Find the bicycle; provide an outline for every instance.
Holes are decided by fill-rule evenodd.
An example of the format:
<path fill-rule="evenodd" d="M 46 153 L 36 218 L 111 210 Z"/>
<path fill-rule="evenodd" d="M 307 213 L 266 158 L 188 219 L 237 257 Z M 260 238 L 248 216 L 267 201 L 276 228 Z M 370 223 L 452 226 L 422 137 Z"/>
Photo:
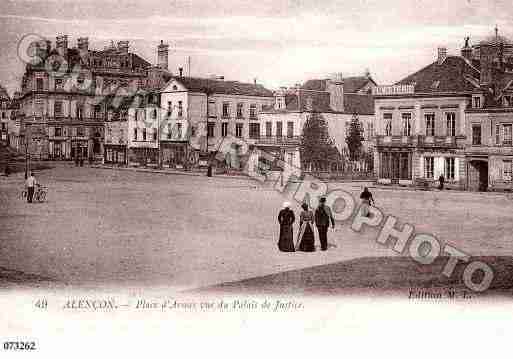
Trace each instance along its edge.
<path fill-rule="evenodd" d="M 37 185 L 37 189 L 35 191 L 34 195 L 34 199 L 39 202 L 44 202 L 46 198 L 47 190 L 47 188 L 40 185 Z"/>
<path fill-rule="evenodd" d="M 36 185 L 36 187 L 33 196 L 33 200 L 40 202 L 44 202 L 46 198 L 47 192 L 47 187 L 44 187 L 40 185 Z M 26 200 L 28 195 L 28 190 L 24 188 L 21 195 L 23 200 Z"/>

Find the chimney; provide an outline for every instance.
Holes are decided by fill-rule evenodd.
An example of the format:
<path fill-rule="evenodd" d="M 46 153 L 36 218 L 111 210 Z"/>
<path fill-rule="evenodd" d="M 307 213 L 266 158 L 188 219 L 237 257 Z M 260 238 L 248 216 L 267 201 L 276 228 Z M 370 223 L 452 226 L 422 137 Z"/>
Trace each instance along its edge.
<path fill-rule="evenodd" d="M 77 39 L 77 47 L 79 51 L 81 57 L 85 57 L 87 55 L 88 51 L 89 42 L 87 37 L 82 37 Z"/>
<path fill-rule="evenodd" d="M 447 49 L 444 47 L 439 47 L 438 50 L 438 57 L 437 61 L 438 65 L 440 65 L 444 62 L 447 57 Z"/>
<path fill-rule="evenodd" d="M 181 66 L 179 69 L 179 75 L 181 79 L 183 76 L 183 69 Z"/>
<path fill-rule="evenodd" d="M 56 37 L 56 48 L 58 52 L 61 56 L 66 57 L 68 48 L 68 35 L 62 35 Z"/>
<path fill-rule="evenodd" d="M 488 85 L 492 84 L 493 80 L 493 70 L 494 64 L 493 64 L 496 53 L 495 45 L 487 43 L 481 43 L 480 46 L 479 56 L 480 58 L 480 85 Z"/>
<path fill-rule="evenodd" d="M 330 106 L 333 110 L 343 112 L 344 110 L 344 87 L 343 74 L 339 72 L 330 76 L 331 78 L 326 81 L 326 90 L 329 94 L 329 100 Z"/>
<path fill-rule="evenodd" d="M 119 51 L 124 54 L 128 54 L 129 46 L 129 41 L 118 41 L 117 45 L 118 51 Z"/>
<path fill-rule="evenodd" d="M 471 60 L 472 56 L 472 49 L 469 44 L 470 37 L 465 37 L 465 42 L 464 46 L 461 50 L 461 56 L 466 59 L 469 60 Z"/>
<path fill-rule="evenodd" d="M 257 85 L 257 78 L 254 78 L 254 85 Z"/>
<path fill-rule="evenodd" d="M 161 41 L 157 48 L 158 52 L 158 60 L 157 67 L 167 70 L 168 69 L 168 65 L 169 45 L 164 43 L 162 39 Z M 180 73 L 180 77 L 182 77 L 182 73 Z"/>

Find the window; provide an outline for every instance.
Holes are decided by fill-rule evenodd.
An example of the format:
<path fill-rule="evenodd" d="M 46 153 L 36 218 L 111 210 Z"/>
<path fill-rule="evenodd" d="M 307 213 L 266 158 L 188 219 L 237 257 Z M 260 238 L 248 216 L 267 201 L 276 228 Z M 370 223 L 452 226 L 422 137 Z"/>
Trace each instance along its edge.
<path fill-rule="evenodd" d="M 281 96 L 276 98 L 276 108 L 279 109 L 284 109 L 285 107 L 285 102 L 284 97 Z"/>
<path fill-rule="evenodd" d="M 500 145 L 500 125 L 498 124 L 496 124 L 495 129 L 495 141 L 496 145 Z"/>
<path fill-rule="evenodd" d="M 512 144 L 512 125 L 510 124 L 504 124 L 503 127 L 503 145 L 506 146 L 511 146 Z"/>
<path fill-rule="evenodd" d="M 481 98 L 479 97 L 474 97 L 473 100 L 473 107 L 476 108 L 480 108 L 481 106 Z"/>
<path fill-rule="evenodd" d="M 287 158 L 287 163 L 291 166 L 293 165 L 294 161 L 294 153 L 288 153 Z"/>
<path fill-rule="evenodd" d="M 84 135 L 84 127 L 80 126 L 78 127 L 77 128 L 77 137 L 83 137 Z"/>
<path fill-rule="evenodd" d="M 449 179 L 454 180 L 455 178 L 455 158 L 453 157 L 446 157 L 445 160 L 445 175 L 446 179 Z"/>
<path fill-rule="evenodd" d="M 258 139 L 260 136 L 260 124 L 258 123 L 250 123 L 249 126 L 249 137 L 253 139 Z"/>
<path fill-rule="evenodd" d="M 209 100 L 208 105 L 208 115 L 211 116 L 216 117 L 217 111 L 216 105 L 215 101 L 211 100 Z"/>
<path fill-rule="evenodd" d="M 455 130 L 456 125 L 455 118 L 455 113 L 453 112 L 447 112 L 446 115 L 446 120 L 447 136 L 455 136 Z"/>
<path fill-rule="evenodd" d="M 271 137 L 272 135 L 272 122 L 268 121 L 266 123 L 266 137 Z"/>
<path fill-rule="evenodd" d="M 37 78 L 36 81 L 36 88 L 39 92 L 40 91 L 44 89 L 44 83 L 42 78 Z"/>
<path fill-rule="evenodd" d="M 255 119 L 257 116 L 257 105 L 255 104 L 251 104 L 250 107 L 250 118 Z"/>
<path fill-rule="evenodd" d="M 215 135 L 215 130 L 214 132 L 215 126 L 215 124 L 213 123 L 208 123 L 207 130 L 207 136 L 210 137 L 214 137 Z"/>
<path fill-rule="evenodd" d="M 62 128 L 58 127 L 56 127 L 55 130 L 55 136 L 58 137 L 62 136 Z"/>
<path fill-rule="evenodd" d="M 481 125 L 473 125 L 472 128 L 472 145 L 481 145 Z"/>
<path fill-rule="evenodd" d="M 243 129 L 243 124 L 241 123 L 237 123 L 236 125 L 236 129 L 235 133 L 236 137 L 242 137 Z"/>
<path fill-rule="evenodd" d="M 425 174 L 425 178 L 434 178 L 434 157 L 425 157 L 424 162 Z"/>
<path fill-rule="evenodd" d="M 168 101 L 167 113 L 167 117 L 171 117 L 172 115 L 172 102 L 170 101 Z"/>
<path fill-rule="evenodd" d="M 152 119 L 156 119 L 157 117 L 157 109 L 153 109 L 151 113 L 152 113 Z"/>
<path fill-rule="evenodd" d="M 143 128 L 142 131 L 142 137 L 143 141 L 146 141 L 146 128 Z"/>
<path fill-rule="evenodd" d="M 182 101 L 178 101 L 178 116 L 181 117 L 183 116 L 183 108 Z"/>
<path fill-rule="evenodd" d="M 411 113 L 404 113 L 402 114 L 403 126 L 403 136 L 411 136 Z"/>
<path fill-rule="evenodd" d="M 172 137 L 172 127 L 171 123 L 168 123 L 167 128 L 167 139 L 171 139 Z"/>
<path fill-rule="evenodd" d="M 279 120 L 276 124 L 276 135 L 277 137 L 281 137 L 283 136 L 282 129 L 282 122 L 280 121 Z"/>
<path fill-rule="evenodd" d="M 62 116 L 62 102 L 60 101 L 56 101 L 54 105 L 54 114 L 57 118 L 57 116 Z"/>
<path fill-rule="evenodd" d="M 133 140 L 136 141 L 137 141 L 138 137 L 138 129 L 136 128 L 134 128 L 133 136 Z"/>
<path fill-rule="evenodd" d="M 55 80 L 55 90 L 63 90 L 63 79 L 58 78 L 56 79 Z"/>
<path fill-rule="evenodd" d="M 392 136 L 392 114 L 390 113 L 386 113 L 383 115 L 385 126 L 385 136 Z"/>
<path fill-rule="evenodd" d="M 222 117 L 227 118 L 229 117 L 229 103 L 226 103 L 226 102 L 222 104 Z"/>
<path fill-rule="evenodd" d="M 124 131 L 125 130 L 121 129 L 119 131 L 119 143 L 122 143 L 124 139 Z"/>
<path fill-rule="evenodd" d="M 243 118 L 243 103 L 238 103 L 237 106 L 237 118 Z"/>
<path fill-rule="evenodd" d="M 6 127 L 6 123 L 2 122 L 2 130 L 4 130 L 5 132 Z"/>
<path fill-rule="evenodd" d="M 508 160 L 504 160 L 503 163 L 503 180 L 506 181 L 512 181 L 512 161 Z"/>
<path fill-rule="evenodd" d="M 5 111 L 4 113 L 2 110 L 2 118 L 5 119 L 6 117 Z"/>
<path fill-rule="evenodd" d="M 182 138 L 182 123 L 177 123 L 177 136 L 178 138 Z"/>
<path fill-rule="evenodd" d="M 228 122 L 223 122 L 221 125 L 221 135 L 222 137 L 226 137 L 228 133 Z"/>
<path fill-rule="evenodd" d="M 157 128 L 154 128 L 153 131 L 153 141 L 157 141 L 158 134 L 157 132 Z"/>
<path fill-rule="evenodd" d="M 291 138 L 292 136 L 293 138 L 294 128 L 294 122 L 289 121 L 288 123 L 287 121 L 287 137 Z"/>
<path fill-rule="evenodd" d="M 435 134 L 435 114 L 425 114 L 426 128 L 426 136 L 434 136 Z"/>
<path fill-rule="evenodd" d="M 77 104 L 76 111 L 76 118 L 78 119 L 82 119 L 83 117 L 83 106 L 81 104 Z"/>

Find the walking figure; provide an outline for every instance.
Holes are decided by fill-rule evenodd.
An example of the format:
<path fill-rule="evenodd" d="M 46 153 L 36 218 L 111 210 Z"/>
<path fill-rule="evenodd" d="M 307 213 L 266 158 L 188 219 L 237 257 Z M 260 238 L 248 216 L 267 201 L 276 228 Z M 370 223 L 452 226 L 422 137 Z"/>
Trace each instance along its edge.
<path fill-rule="evenodd" d="M 290 202 L 284 202 L 283 209 L 279 212 L 278 221 L 280 225 L 280 233 L 278 245 L 279 250 L 285 252 L 293 252 L 295 251 L 293 239 L 293 224 L 295 220 L 294 212 L 290 208 Z"/>
<path fill-rule="evenodd" d="M 369 217 L 369 206 L 374 205 L 375 202 L 371 193 L 366 186 L 364 189 L 360 196 L 361 202 L 361 210 L 362 216 L 367 217 Z"/>
<path fill-rule="evenodd" d="M 34 189 L 37 182 L 34 176 L 34 174 L 32 171 L 29 177 L 28 177 L 26 181 L 27 193 L 27 201 L 28 203 L 32 203 L 34 194 Z"/>
<path fill-rule="evenodd" d="M 311 252 L 315 251 L 314 228 L 313 230 L 314 215 L 313 211 L 309 210 L 308 204 L 304 203 L 303 202 L 302 207 L 303 210 L 300 215 L 300 228 L 297 242 L 296 246 L 296 250 L 307 252 Z"/>
<path fill-rule="evenodd" d="M 330 208 L 325 204 L 327 198 L 322 197 L 318 206 L 315 212 L 315 222 L 318 230 L 320 243 L 321 243 L 321 250 L 326 251 L 328 246 L 327 237 L 327 232 L 329 227 L 330 221 L 334 230 L 335 224 L 334 219 Z"/>
<path fill-rule="evenodd" d="M 444 189 L 444 185 L 445 179 L 443 174 L 442 173 L 439 177 L 439 190 L 443 190 Z"/>

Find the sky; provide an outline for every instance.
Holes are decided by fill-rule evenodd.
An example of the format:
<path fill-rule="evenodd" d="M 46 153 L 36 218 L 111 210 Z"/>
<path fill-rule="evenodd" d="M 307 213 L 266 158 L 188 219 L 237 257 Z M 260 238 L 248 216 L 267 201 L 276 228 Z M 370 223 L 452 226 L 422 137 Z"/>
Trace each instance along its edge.
<path fill-rule="evenodd" d="M 513 38 L 513 8 L 510 0 L 260 0 L 174 0 L 136 0 L 0 0 L 0 83 L 11 94 L 19 87 L 24 65 L 17 55 L 18 44 L 25 34 L 34 33 L 54 41 L 57 35 L 68 34 L 71 47 L 76 46 L 77 37 L 89 37 L 90 47 L 101 49 L 112 41 L 130 40 L 130 49 L 152 63 L 156 63 L 156 48 L 161 39 L 170 44 L 169 69 L 176 74 L 178 67 L 187 68 L 187 57 L 191 59 L 190 76 L 223 75 L 225 79 L 251 82 L 255 79 L 270 89 L 293 85 L 312 78 L 326 78 L 337 72 L 347 76 L 363 75 L 367 69 L 378 84 L 391 84 L 433 62 L 440 46 L 447 47 L 449 54 L 458 54 L 466 36 L 470 36 L 472 44 L 493 33 L 497 24 L 501 35 Z"/>

